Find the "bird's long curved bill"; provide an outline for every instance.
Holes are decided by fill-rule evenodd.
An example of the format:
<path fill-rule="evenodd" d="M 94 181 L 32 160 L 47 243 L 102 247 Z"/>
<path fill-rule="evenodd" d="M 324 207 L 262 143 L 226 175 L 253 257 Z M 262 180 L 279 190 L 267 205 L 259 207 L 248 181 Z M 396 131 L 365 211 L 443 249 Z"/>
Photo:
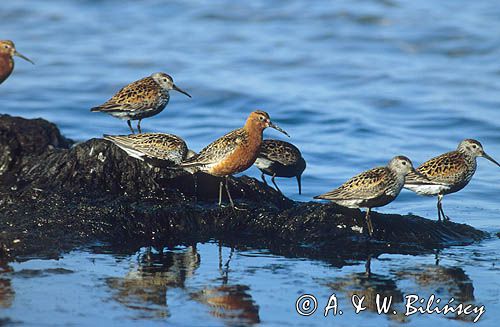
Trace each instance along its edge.
<path fill-rule="evenodd" d="M 185 91 L 181 89 L 174 84 L 172 87 L 174 91 L 175 90 L 186 95 L 187 96 L 191 98 L 191 95 L 189 94 Z"/>
<path fill-rule="evenodd" d="M 17 51 L 16 52 L 15 50 L 14 55 L 19 57 L 33 64 L 36 64 L 33 61 L 28 58 Z"/>
<path fill-rule="evenodd" d="M 483 157 L 494 163 L 498 166 L 500 167 L 500 164 L 487 154 L 485 153 L 483 153 Z"/>
<path fill-rule="evenodd" d="M 287 132 L 271 122 L 269 123 L 269 127 L 270 127 L 277 130 L 282 133 L 289 137 L 291 136 L 287 133 Z"/>

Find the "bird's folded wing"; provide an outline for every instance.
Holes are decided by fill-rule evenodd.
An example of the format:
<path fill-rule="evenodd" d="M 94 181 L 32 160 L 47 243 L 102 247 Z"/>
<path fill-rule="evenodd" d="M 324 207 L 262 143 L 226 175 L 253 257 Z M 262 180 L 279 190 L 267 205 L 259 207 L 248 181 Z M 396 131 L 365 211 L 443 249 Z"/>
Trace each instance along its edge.
<path fill-rule="evenodd" d="M 229 156 L 237 149 L 238 145 L 244 141 L 246 135 L 243 129 L 239 129 L 231 132 L 213 142 L 201 150 L 199 154 L 192 157 L 183 162 L 180 166 L 183 167 L 204 166 L 218 163 L 220 162 Z"/>
<path fill-rule="evenodd" d="M 437 183 L 431 181 L 424 176 L 426 175 L 419 174 L 412 172 L 410 172 L 405 178 L 405 185 L 432 185 Z"/>
<path fill-rule="evenodd" d="M 300 152 L 296 148 L 291 145 L 286 147 L 280 144 L 276 143 L 267 143 L 266 146 L 262 146 L 258 156 L 271 161 L 278 162 L 285 166 L 290 165 L 296 163 L 300 156 Z"/>
<path fill-rule="evenodd" d="M 113 112 L 122 111 L 131 111 L 140 110 L 146 108 L 150 108 L 155 106 L 159 100 L 158 93 L 158 87 L 152 78 L 148 77 L 132 83 L 124 87 L 105 103 L 101 105 L 91 109 L 91 111 Z"/>
<path fill-rule="evenodd" d="M 345 200 L 356 199 L 368 199 L 377 197 L 385 193 L 387 186 L 387 180 L 390 173 L 386 167 L 377 167 L 359 174 L 353 177 L 336 189 L 316 197 L 314 198 L 325 199 L 341 199 Z"/>
<path fill-rule="evenodd" d="M 175 150 L 184 148 L 184 152 L 188 150 L 184 142 L 172 135 L 166 134 L 147 133 L 145 134 L 138 134 L 131 136 L 120 135 L 114 136 L 105 135 L 105 139 L 110 140 L 122 147 L 134 150 L 146 156 L 153 158 L 165 160 L 171 160 L 171 152 Z"/>
<path fill-rule="evenodd" d="M 149 108 L 150 104 L 145 102 L 137 103 L 120 103 L 112 102 L 112 100 L 109 100 L 109 101 L 99 106 L 90 109 L 94 112 L 96 111 L 105 112 L 125 112 L 132 111 L 141 110 L 144 108 Z"/>
<path fill-rule="evenodd" d="M 427 185 L 436 184 L 446 184 L 455 179 L 457 175 L 465 174 L 466 170 L 463 168 L 467 166 L 465 163 L 465 158 L 459 151 L 452 151 L 431 159 L 425 162 L 416 169 L 418 174 L 412 173 L 406 176 L 405 184 Z"/>

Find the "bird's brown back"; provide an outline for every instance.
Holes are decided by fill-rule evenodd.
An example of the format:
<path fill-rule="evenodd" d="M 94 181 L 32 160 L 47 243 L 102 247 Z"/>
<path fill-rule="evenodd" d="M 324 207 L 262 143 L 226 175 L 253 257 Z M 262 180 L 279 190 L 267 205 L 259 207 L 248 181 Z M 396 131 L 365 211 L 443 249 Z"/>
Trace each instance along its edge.
<path fill-rule="evenodd" d="M 472 177 L 471 173 L 473 174 L 475 170 L 475 159 L 469 158 L 464 154 L 459 151 L 452 151 L 431 159 L 425 162 L 415 170 L 432 182 L 437 183 L 451 184 L 459 180 L 467 180 L 469 176 Z M 408 176 L 408 182 L 413 182 L 413 175 Z"/>
<path fill-rule="evenodd" d="M 168 98 L 168 94 L 164 92 L 156 82 L 151 77 L 147 77 L 129 84 L 120 90 L 110 99 L 100 106 L 95 108 L 101 111 L 114 110 L 120 110 L 120 108 L 126 110 L 140 110 L 147 107 L 154 107 L 159 105 L 159 101 L 164 101 L 164 98 Z"/>

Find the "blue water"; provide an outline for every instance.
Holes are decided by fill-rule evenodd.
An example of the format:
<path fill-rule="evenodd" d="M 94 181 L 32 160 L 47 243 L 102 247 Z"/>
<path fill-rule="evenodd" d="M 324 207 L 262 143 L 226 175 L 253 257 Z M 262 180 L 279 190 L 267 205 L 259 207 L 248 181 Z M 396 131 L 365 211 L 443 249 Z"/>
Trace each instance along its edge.
<path fill-rule="evenodd" d="M 291 141 L 301 149 L 308 165 L 303 177 L 303 196 L 298 196 L 295 180 L 278 180 L 280 188 L 293 199 L 304 201 L 333 188 L 360 171 L 385 163 L 395 155 L 408 155 L 415 164 L 454 148 L 464 138 L 478 138 L 491 156 L 500 160 L 500 69 L 497 61 L 500 55 L 500 5 L 495 1 L 395 1 L 391 0 L 339 1 L 169 1 L 151 0 L 131 2 L 115 1 L 29 1 L 19 0 L 0 3 L 0 38 L 15 40 L 18 50 L 36 62 L 35 66 L 16 58 L 16 71 L 0 87 L 0 112 L 27 117 L 42 117 L 57 123 L 65 136 L 80 141 L 106 134 L 127 134 L 127 124 L 108 116 L 89 112 L 89 108 L 103 102 L 124 85 L 159 70 L 171 74 L 179 86 L 193 95 L 192 99 L 174 92 L 166 111 L 143 122 L 143 130 L 167 132 L 182 136 L 194 150 L 200 150 L 206 143 L 243 124 L 248 113 L 257 108 L 266 110 L 274 121 L 291 134 Z M 214 314 L 194 293 L 221 285 L 216 245 L 199 245 L 201 264 L 185 278 L 185 285 L 162 288 L 156 296 L 167 300 L 160 304 L 130 293 L 132 300 L 120 299 L 120 279 L 126 279 L 143 253 L 129 254 L 83 249 L 64 254 L 59 261 L 37 260 L 7 265 L 0 277 L 0 295 L 0 316 L 34 325 L 120 321 L 121 325 L 193 325 L 250 324 L 256 316 L 253 308 L 248 316 L 229 319 Z M 325 323 L 324 317 L 300 318 L 294 311 L 294 299 L 306 291 L 325 296 L 333 291 L 330 285 L 364 270 L 364 262 L 353 262 L 351 267 L 335 268 L 316 260 L 283 258 L 260 250 L 237 249 L 228 270 L 228 285 L 236 285 L 234 292 L 246 294 L 240 302 L 258 307 L 259 321 L 264 325 Z M 480 321 L 486 326 L 499 319 L 498 237 L 476 245 L 441 252 L 440 267 L 460 267 L 474 285 L 474 302 L 486 304 L 487 312 Z M 444 208 L 453 220 L 498 233 L 499 167 L 479 158 L 478 169 L 471 183 L 461 192 L 445 197 Z M 434 256 L 407 257 L 386 255 L 372 259 L 372 271 L 395 283 L 402 292 L 429 292 L 429 288 L 401 276 L 397 271 L 433 266 Z M 435 219 L 435 198 L 422 198 L 405 190 L 397 200 L 378 211 L 416 214 Z M 336 325 L 394 325 L 400 320 L 369 313 L 357 315 L 350 313 L 334 319 Z M 439 316 L 411 317 L 408 324 L 422 326 L 433 322 L 459 326 L 464 323 Z M 253 167 L 244 173 L 258 178 L 260 172 Z M 22 274 L 27 269 L 41 270 L 39 275 Z M 264 132 L 267 137 L 282 137 L 274 130 Z M 450 290 L 437 282 L 432 288 Z M 48 270 L 62 267 L 70 271 Z"/>

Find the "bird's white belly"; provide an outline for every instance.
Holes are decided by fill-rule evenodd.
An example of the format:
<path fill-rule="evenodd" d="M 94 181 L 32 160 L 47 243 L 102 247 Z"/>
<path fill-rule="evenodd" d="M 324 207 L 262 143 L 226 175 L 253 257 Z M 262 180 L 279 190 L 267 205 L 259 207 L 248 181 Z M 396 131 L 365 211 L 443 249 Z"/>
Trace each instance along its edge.
<path fill-rule="evenodd" d="M 117 112 L 113 112 L 112 115 L 113 116 L 120 119 L 125 120 L 130 120 L 130 112 L 115 111 Z"/>
<path fill-rule="evenodd" d="M 272 165 L 272 161 L 269 160 L 264 158 L 257 158 L 254 164 L 257 168 L 261 169 L 265 169 L 271 166 Z"/>
<path fill-rule="evenodd" d="M 360 208 L 361 203 L 362 205 L 363 200 L 356 199 L 354 200 L 337 200 L 332 202 L 334 202 L 345 207 L 352 208 Z"/>
<path fill-rule="evenodd" d="M 138 151 L 127 147 L 122 146 L 118 144 L 116 144 L 117 146 L 123 150 L 130 156 L 138 159 L 142 161 L 144 161 L 144 153 Z"/>
<path fill-rule="evenodd" d="M 449 186 L 443 185 L 421 185 L 409 184 L 405 184 L 404 187 L 418 194 L 422 195 L 426 195 L 430 196 L 437 195 L 449 189 Z"/>

